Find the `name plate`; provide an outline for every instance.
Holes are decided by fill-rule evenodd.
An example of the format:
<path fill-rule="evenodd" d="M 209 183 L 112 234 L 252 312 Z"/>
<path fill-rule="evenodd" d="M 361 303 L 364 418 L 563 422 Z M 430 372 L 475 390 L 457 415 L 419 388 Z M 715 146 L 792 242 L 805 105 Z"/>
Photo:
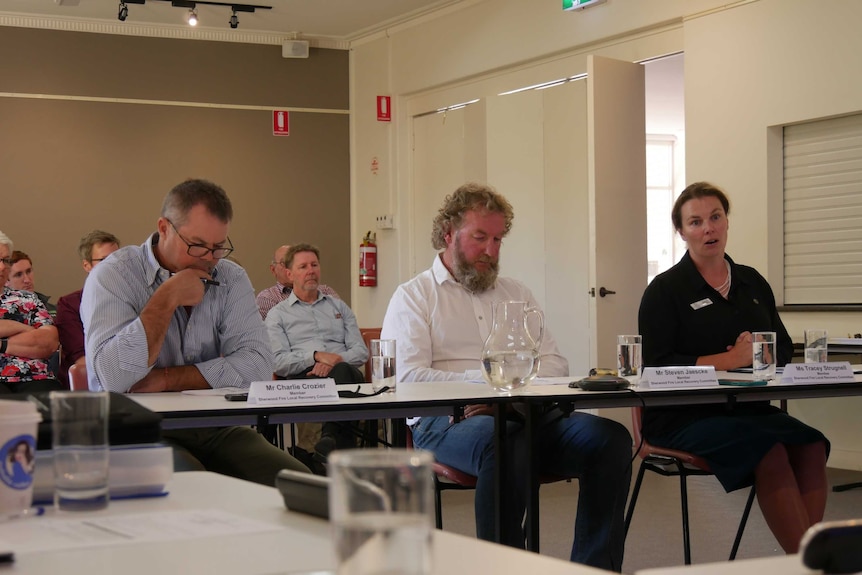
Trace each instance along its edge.
<path fill-rule="evenodd" d="M 781 383 L 800 384 L 833 383 L 844 383 L 856 381 L 850 363 L 844 362 L 810 363 L 793 363 L 785 365 L 781 378 Z"/>
<path fill-rule="evenodd" d="M 307 379 L 260 381 L 251 383 L 247 403 L 261 405 L 288 405 L 302 403 L 339 402 L 338 392 L 334 379 L 327 378 L 325 379 Z"/>
<path fill-rule="evenodd" d="M 719 386 L 714 366 L 677 366 L 672 367 L 644 367 L 640 382 L 650 388 L 677 388 L 704 387 Z"/>

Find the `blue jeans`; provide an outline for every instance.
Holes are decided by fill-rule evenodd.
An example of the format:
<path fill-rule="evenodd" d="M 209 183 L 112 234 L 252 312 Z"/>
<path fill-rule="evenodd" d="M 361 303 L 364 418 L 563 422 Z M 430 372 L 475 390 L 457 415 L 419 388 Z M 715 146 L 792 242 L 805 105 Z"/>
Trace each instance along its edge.
<path fill-rule="evenodd" d="M 566 477 L 578 477 L 580 490 L 571 560 L 603 569 L 621 571 L 624 547 L 624 509 L 630 484 L 632 443 L 628 430 L 617 422 L 575 411 L 571 416 L 543 424 L 538 431 L 537 447 L 540 473 Z M 494 418 L 487 415 L 477 415 L 452 424 L 447 417 L 423 417 L 412 428 L 414 446 L 432 451 L 438 461 L 478 477 L 475 498 L 477 537 L 493 541 L 495 520 L 494 491 Z M 525 548 L 523 522 L 527 485 L 525 436 L 521 422 L 508 421 L 506 446 L 508 462 L 507 479 L 514 488 L 510 496 L 513 515 L 503 518 L 509 533 L 516 534 L 514 539 L 502 543 L 515 547 Z"/>

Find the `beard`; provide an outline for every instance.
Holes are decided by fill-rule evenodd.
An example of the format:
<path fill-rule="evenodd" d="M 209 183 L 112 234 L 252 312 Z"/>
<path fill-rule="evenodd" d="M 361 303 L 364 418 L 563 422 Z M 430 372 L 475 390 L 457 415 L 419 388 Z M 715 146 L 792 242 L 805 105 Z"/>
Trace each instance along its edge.
<path fill-rule="evenodd" d="M 466 261 L 466 257 L 456 239 L 455 249 L 453 253 L 453 261 L 454 267 L 452 273 L 456 280 L 472 292 L 477 293 L 482 293 L 486 291 L 494 285 L 498 276 L 499 268 L 499 263 L 486 256 L 479 257 L 476 261 L 489 264 L 489 269 L 485 271 L 481 271 L 476 268 L 474 264 Z"/>

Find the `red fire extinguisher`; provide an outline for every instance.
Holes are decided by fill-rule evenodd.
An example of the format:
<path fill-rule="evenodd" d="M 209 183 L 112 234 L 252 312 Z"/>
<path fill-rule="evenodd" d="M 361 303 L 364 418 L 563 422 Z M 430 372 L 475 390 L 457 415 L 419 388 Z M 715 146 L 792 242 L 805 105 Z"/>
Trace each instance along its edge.
<path fill-rule="evenodd" d="M 359 284 L 362 287 L 373 287 L 377 285 L 377 254 L 376 235 L 369 231 L 364 238 L 360 247 Z"/>

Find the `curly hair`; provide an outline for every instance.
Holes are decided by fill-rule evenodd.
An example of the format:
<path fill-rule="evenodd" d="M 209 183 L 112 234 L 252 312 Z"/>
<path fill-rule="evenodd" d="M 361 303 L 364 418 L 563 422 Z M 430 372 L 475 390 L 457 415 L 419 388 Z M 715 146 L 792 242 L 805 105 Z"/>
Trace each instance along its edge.
<path fill-rule="evenodd" d="M 705 197 L 714 197 L 718 199 L 722 206 L 726 215 L 729 215 L 730 205 L 729 200 L 723 190 L 712 184 L 707 182 L 696 182 L 688 186 L 680 193 L 673 206 L 671 215 L 674 228 L 678 231 L 682 229 L 682 218 L 681 211 L 684 204 L 693 199 L 697 199 Z"/>
<path fill-rule="evenodd" d="M 478 210 L 491 213 L 500 213 L 504 215 L 506 224 L 504 235 L 511 231 L 514 215 L 512 205 L 491 186 L 474 182 L 470 182 L 461 186 L 454 192 L 446 197 L 443 204 L 433 222 L 431 237 L 432 246 L 436 249 L 442 249 L 446 247 L 446 235 L 460 228 L 467 212 L 473 210 Z"/>

